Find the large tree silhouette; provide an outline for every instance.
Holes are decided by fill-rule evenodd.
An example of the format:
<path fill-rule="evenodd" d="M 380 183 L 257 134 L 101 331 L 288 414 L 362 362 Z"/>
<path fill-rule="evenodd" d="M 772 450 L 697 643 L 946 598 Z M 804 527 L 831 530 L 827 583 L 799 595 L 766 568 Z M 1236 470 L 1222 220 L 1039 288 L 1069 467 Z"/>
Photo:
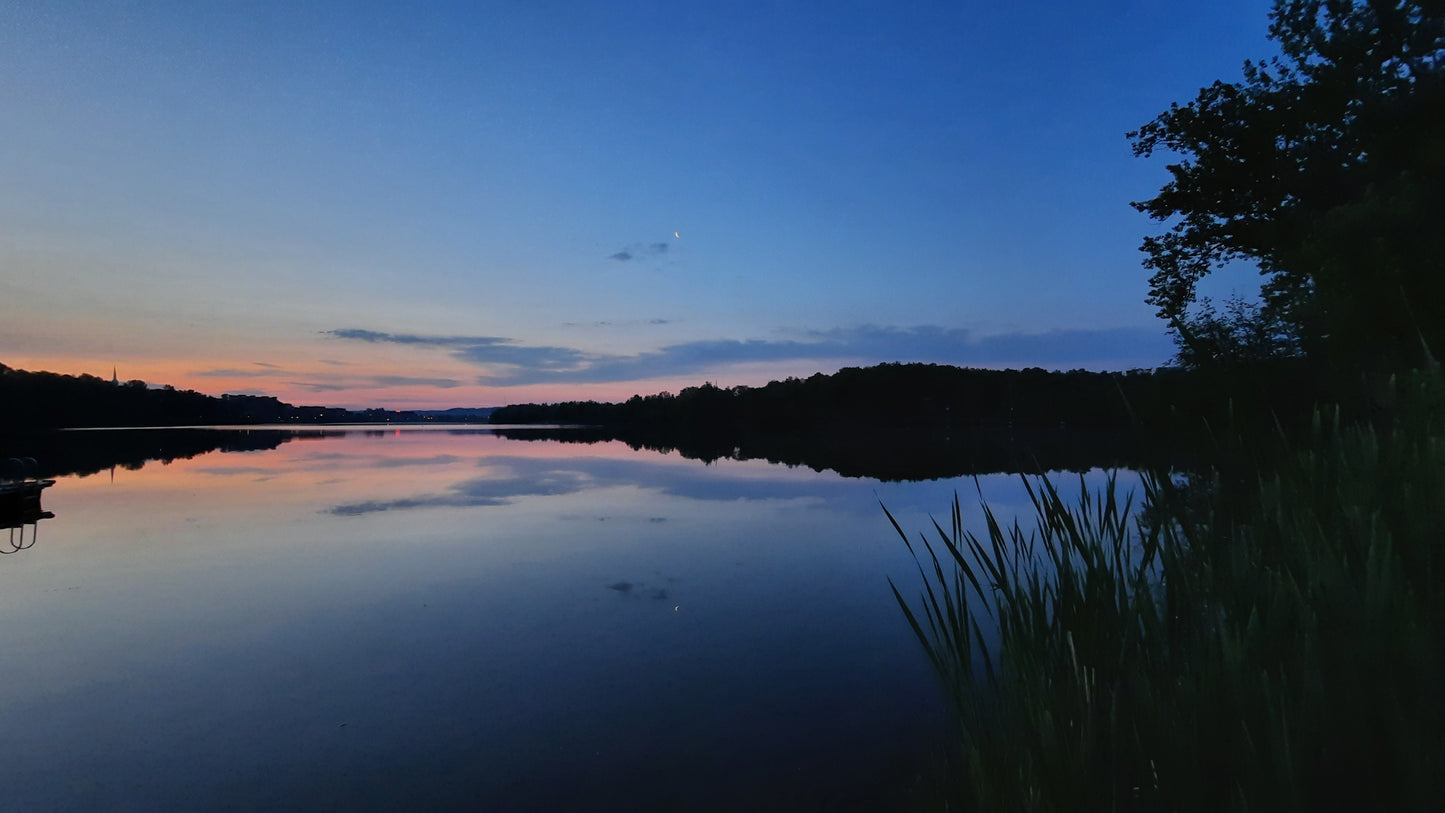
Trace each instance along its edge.
<path fill-rule="evenodd" d="M 1164 151 L 1180 158 L 1168 166 L 1171 178 L 1153 199 L 1133 204 L 1154 218 L 1171 224 L 1167 233 L 1144 239 L 1145 266 L 1152 270 L 1149 300 L 1177 331 L 1186 333 L 1199 279 L 1234 260 L 1253 261 L 1261 271 L 1265 317 L 1292 329 L 1306 352 L 1336 360 L 1381 359 L 1408 360 L 1419 355 L 1422 338 L 1437 355 L 1445 348 L 1445 44 L 1445 0 L 1276 0 L 1269 31 L 1283 54 L 1261 63 L 1245 62 L 1243 82 L 1217 82 L 1130 134 L 1136 156 Z"/>

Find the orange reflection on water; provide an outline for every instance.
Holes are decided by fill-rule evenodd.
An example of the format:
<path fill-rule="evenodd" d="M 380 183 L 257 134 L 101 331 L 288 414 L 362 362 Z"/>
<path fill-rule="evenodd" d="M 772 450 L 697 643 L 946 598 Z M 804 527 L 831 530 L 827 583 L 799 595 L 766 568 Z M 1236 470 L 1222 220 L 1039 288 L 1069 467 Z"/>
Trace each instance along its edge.
<path fill-rule="evenodd" d="M 266 515 L 292 514 L 311 505 L 316 510 L 343 503 L 393 500 L 404 496 L 444 494 L 459 482 L 480 478 L 508 476 L 506 461 L 521 459 L 559 463 L 574 458 L 597 460 L 637 460 L 659 465 L 684 467 L 698 465 L 673 454 L 631 449 L 625 443 L 565 444 L 511 440 L 472 427 L 459 429 L 378 427 L 301 431 L 274 449 L 242 452 L 209 452 L 187 459 L 147 461 L 139 470 L 120 468 L 88 476 L 64 476 L 47 496 L 47 506 L 65 512 L 71 521 L 79 520 L 78 512 L 102 512 L 117 522 L 136 511 L 175 511 L 183 514 L 203 506 L 206 513 L 245 514 L 263 521 Z"/>

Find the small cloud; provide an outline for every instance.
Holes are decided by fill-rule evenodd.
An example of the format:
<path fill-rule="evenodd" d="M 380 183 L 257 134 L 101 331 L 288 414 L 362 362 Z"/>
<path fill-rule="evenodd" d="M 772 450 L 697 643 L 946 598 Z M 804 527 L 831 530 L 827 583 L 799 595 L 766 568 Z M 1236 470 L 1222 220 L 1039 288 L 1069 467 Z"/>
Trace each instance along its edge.
<path fill-rule="evenodd" d="M 303 381 L 297 379 L 287 383 L 316 392 L 341 391 L 362 388 L 383 388 L 416 386 L 443 389 L 450 389 L 462 386 L 463 382 L 449 378 L 435 378 L 389 375 L 363 376 L 344 376 L 320 374 Z"/>
<path fill-rule="evenodd" d="M 630 261 L 640 256 L 659 256 L 667 254 L 670 248 L 669 244 L 665 242 L 654 242 L 650 243 L 633 243 L 610 255 L 609 259 L 621 262 Z"/>
<path fill-rule="evenodd" d="M 290 374 L 273 365 L 262 365 L 269 369 L 259 369 L 221 368 L 209 370 L 192 372 L 191 376 L 207 378 L 211 377 L 224 378 L 251 378 Z"/>
<path fill-rule="evenodd" d="M 415 334 L 399 334 L 353 328 L 322 331 L 322 335 L 330 335 L 338 338 L 365 341 L 371 343 L 388 343 L 433 346 L 461 346 L 471 348 L 482 346 L 493 346 L 514 344 L 514 340 L 502 337 L 484 336 L 426 336 Z"/>
<path fill-rule="evenodd" d="M 349 390 L 354 388 L 353 384 L 334 383 L 330 383 L 322 381 L 288 381 L 288 385 L 305 389 L 312 392 L 328 392 Z"/>
<path fill-rule="evenodd" d="M 321 359 L 318 363 L 334 366 L 350 366 L 349 362 L 334 360 Z"/>
<path fill-rule="evenodd" d="M 661 325 L 670 324 L 672 320 L 662 319 L 649 319 L 647 320 L 599 320 L 584 324 L 579 322 L 564 322 L 559 324 L 565 327 L 587 327 L 598 328 L 631 327 L 642 325 Z"/>
<path fill-rule="evenodd" d="M 447 389 L 463 386 L 461 381 L 448 378 L 433 378 L 383 375 L 381 376 L 374 376 L 369 379 L 373 385 L 381 387 L 420 386 Z"/>
<path fill-rule="evenodd" d="M 269 369 L 281 369 L 279 365 L 263 362 L 256 361 L 258 362 L 252 362 L 253 365 Z"/>
<path fill-rule="evenodd" d="M 410 343 L 417 343 L 417 337 L 410 336 L 405 334 L 392 334 L 362 329 L 338 329 L 340 330 L 322 331 L 323 334 L 332 335 L 339 338 L 359 340 L 373 343 L 380 342 L 389 342 L 405 344 Z M 440 341 L 440 336 L 433 343 Z"/>
<path fill-rule="evenodd" d="M 215 476 L 248 475 L 258 475 L 273 476 L 279 473 L 277 469 L 261 467 L 236 466 L 234 467 L 200 467 L 193 470 L 199 473 Z"/>
<path fill-rule="evenodd" d="M 430 457 L 422 458 L 396 458 L 386 457 L 377 460 L 373 465 L 380 468 L 392 468 L 418 466 L 444 465 L 458 462 L 461 458 L 448 454 L 439 454 Z"/>

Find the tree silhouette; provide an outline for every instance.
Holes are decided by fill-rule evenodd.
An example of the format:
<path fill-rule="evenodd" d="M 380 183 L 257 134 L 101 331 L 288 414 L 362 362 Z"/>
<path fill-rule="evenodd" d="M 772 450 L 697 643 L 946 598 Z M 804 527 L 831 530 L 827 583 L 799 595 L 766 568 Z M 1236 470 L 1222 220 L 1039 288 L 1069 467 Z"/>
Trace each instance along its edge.
<path fill-rule="evenodd" d="M 1298 355 L 1299 346 L 1291 326 L 1283 322 L 1277 314 L 1239 296 L 1234 296 L 1225 301 L 1222 314 L 1208 297 L 1203 298 L 1194 314 L 1181 318 L 1175 325 L 1176 343 L 1179 349 L 1177 360 L 1188 368 L 1215 367 L 1233 368 L 1247 364 L 1259 364 L 1280 358 Z"/>
<path fill-rule="evenodd" d="M 1214 82 L 1186 105 L 1176 105 L 1130 135 L 1136 156 L 1163 150 L 1181 157 L 1168 167 L 1171 177 L 1154 198 L 1133 204 L 1156 220 L 1172 222 L 1168 232 L 1144 239 L 1145 267 L 1152 269 L 1149 300 L 1178 332 L 1195 299 L 1198 280 L 1236 259 L 1256 262 L 1262 275 L 1263 316 L 1289 326 L 1310 354 L 1344 359 L 1378 358 L 1407 359 L 1418 354 L 1421 338 L 1437 350 L 1445 344 L 1442 316 L 1445 312 L 1445 208 L 1445 0 L 1275 0 L 1269 31 L 1283 55 L 1261 63 L 1245 62 L 1243 83 Z"/>

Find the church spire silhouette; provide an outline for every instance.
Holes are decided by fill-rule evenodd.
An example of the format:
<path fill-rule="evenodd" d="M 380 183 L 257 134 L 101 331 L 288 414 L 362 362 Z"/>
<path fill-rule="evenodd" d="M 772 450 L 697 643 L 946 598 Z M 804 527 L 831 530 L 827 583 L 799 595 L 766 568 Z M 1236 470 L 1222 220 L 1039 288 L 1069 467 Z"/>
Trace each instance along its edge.
<path fill-rule="evenodd" d="M 118 380 L 117 371 L 116 367 L 113 366 L 112 384 L 117 385 L 119 384 Z"/>

